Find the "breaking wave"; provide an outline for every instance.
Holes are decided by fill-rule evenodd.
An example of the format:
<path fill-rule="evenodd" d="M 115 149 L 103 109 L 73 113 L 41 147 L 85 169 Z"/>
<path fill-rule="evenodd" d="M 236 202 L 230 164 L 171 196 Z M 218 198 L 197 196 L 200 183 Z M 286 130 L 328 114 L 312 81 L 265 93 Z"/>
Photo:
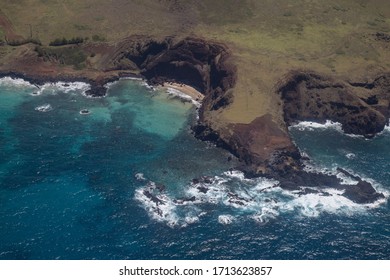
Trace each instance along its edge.
<path fill-rule="evenodd" d="M 201 103 L 200 102 L 195 100 L 190 96 L 184 93 L 179 90 L 172 88 L 168 87 L 166 90 L 167 94 L 170 96 L 179 98 L 184 101 L 189 102 L 191 102 L 195 107 L 199 108 L 201 105 Z"/>
<path fill-rule="evenodd" d="M 35 96 L 40 95 L 44 93 L 49 94 L 57 94 L 58 92 L 71 93 L 80 93 L 85 96 L 90 97 L 85 93 L 92 88 L 91 87 L 90 84 L 83 82 L 63 82 L 61 81 L 53 83 L 46 83 L 42 85 L 34 84 L 20 78 L 14 78 L 7 76 L 0 79 L 0 86 L 12 87 L 17 88 L 22 88 L 31 91 L 31 95 Z"/>
<path fill-rule="evenodd" d="M 17 78 L 13 78 L 6 76 L 7 77 L 0 78 L 0 86 L 17 87 L 35 88 L 37 87 L 27 81 L 23 80 L 25 79 Z"/>
<path fill-rule="evenodd" d="M 353 134 L 347 133 L 344 132 L 342 128 L 342 124 L 338 122 L 334 122 L 327 119 L 325 123 L 321 123 L 308 121 L 302 121 L 297 123 L 290 126 L 289 125 L 289 129 L 296 129 L 299 131 L 314 131 L 319 129 L 322 130 L 332 129 L 340 133 L 349 137 L 355 138 L 359 138 L 369 140 L 362 135 Z M 390 132 L 390 124 L 389 124 L 385 126 L 383 131 L 376 134 L 377 136 L 382 134 Z"/>
<path fill-rule="evenodd" d="M 157 221 L 166 223 L 169 227 L 183 227 L 200 222 L 202 216 L 212 215 L 205 208 L 215 205 L 220 213 L 215 218 L 217 222 L 226 225 L 248 219 L 258 223 L 263 224 L 275 219 L 284 213 L 292 213 L 304 217 L 317 217 L 324 213 L 351 215 L 358 213 L 367 213 L 367 209 L 376 208 L 386 201 L 389 195 L 385 193 L 386 199 L 370 204 L 357 204 L 342 195 L 343 191 L 328 188 L 324 189 L 325 193 L 314 193 L 304 194 L 300 191 L 291 191 L 280 189 L 278 181 L 262 177 L 251 179 L 246 178 L 242 172 L 236 171 L 229 171 L 218 176 L 195 179 L 179 193 L 171 193 L 166 186 L 149 181 L 146 185 L 137 189 L 134 197 L 147 212 L 151 218 Z M 341 178 L 347 183 L 352 183 L 346 178 Z"/>
<path fill-rule="evenodd" d="M 302 121 L 290 126 L 290 130 L 292 128 L 298 129 L 300 131 L 313 131 L 316 129 L 330 129 L 330 128 L 338 131 L 343 132 L 341 124 L 337 122 L 333 122 L 329 120 L 328 119 L 325 123 L 321 123 L 308 121 Z"/>
<path fill-rule="evenodd" d="M 82 82 L 73 82 L 69 83 L 65 82 L 57 82 L 55 83 L 45 83 L 44 85 L 40 86 L 38 91 L 37 91 L 35 95 L 40 95 L 44 93 L 47 94 L 57 94 L 58 92 L 71 93 L 79 93 L 87 97 L 91 97 L 86 94 L 87 91 L 91 89 L 91 87 L 89 84 Z"/>
<path fill-rule="evenodd" d="M 122 77 L 120 78 L 119 79 L 112 82 L 109 82 L 104 85 L 105 88 L 108 89 L 118 82 L 118 81 L 125 80 L 131 80 L 141 82 L 146 85 L 149 89 L 151 87 L 145 82 L 144 81 L 142 78 L 132 77 Z"/>

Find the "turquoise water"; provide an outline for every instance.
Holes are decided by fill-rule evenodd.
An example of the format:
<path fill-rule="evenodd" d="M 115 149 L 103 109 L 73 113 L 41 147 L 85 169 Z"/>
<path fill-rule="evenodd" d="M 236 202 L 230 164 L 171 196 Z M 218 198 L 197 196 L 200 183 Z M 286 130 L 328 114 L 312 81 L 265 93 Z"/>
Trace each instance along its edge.
<path fill-rule="evenodd" d="M 372 205 L 358 205 L 331 191 L 334 196 L 326 197 L 315 195 L 302 196 L 279 189 L 275 180 L 263 178 L 245 179 L 241 173 L 227 171 L 237 163 L 228 159 L 228 153 L 209 144 L 196 140 L 191 133 L 190 126 L 196 119 L 196 109 L 192 104 L 163 92 L 147 88 L 142 81 L 122 80 L 109 85 L 108 97 L 102 98 L 88 98 L 82 94 L 89 86 L 85 84 L 49 84 L 39 89 L 27 83 L 2 78 L 0 85 L 0 259 L 357 259 L 388 259 L 390 251 L 390 228 L 389 205 L 387 199 Z M 299 147 L 313 158 L 312 169 L 333 172 L 340 166 L 372 180 L 375 187 L 387 194 L 389 190 L 390 133 L 387 131 L 374 139 L 368 140 L 344 135 L 335 126 L 314 128 L 310 125 L 291 127 L 291 132 Z M 162 192 L 157 188 L 161 183 L 166 187 Z M 191 179 L 209 176 L 197 182 Z M 208 191 L 200 191 L 200 186 L 206 186 Z M 90 114 L 79 114 L 85 108 Z M 148 193 L 159 202 L 153 202 Z"/>

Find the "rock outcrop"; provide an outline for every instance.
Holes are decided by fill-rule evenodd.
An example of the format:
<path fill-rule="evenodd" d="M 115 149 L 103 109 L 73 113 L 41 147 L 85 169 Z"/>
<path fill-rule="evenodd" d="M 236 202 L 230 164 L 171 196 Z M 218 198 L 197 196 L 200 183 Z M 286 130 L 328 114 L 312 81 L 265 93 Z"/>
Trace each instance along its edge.
<path fill-rule="evenodd" d="M 278 178 L 280 183 L 281 188 L 292 191 L 298 191 L 298 193 L 302 195 L 310 193 L 318 193 L 322 195 L 329 195 L 326 189 L 334 189 L 342 191 L 342 196 L 343 196 L 357 203 L 364 204 L 371 203 L 384 198 L 383 194 L 376 191 L 372 184 L 363 180 L 359 177 L 353 175 L 347 171 L 338 167 L 337 171 L 346 177 L 357 181 L 357 183 L 345 184 L 335 175 L 331 175 L 322 173 L 308 172 L 302 170 L 283 174 L 279 174 Z"/>
<path fill-rule="evenodd" d="M 376 191 L 371 184 L 359 178 L 357 184 L 345 185 L 334 175 L 314 173 L 304 171 L 300 153 L 292 141 L 287 131 L 288 126 L 298 121 L 310 121 L 323 122 L 330 120 L 341 123 L 345 132 L 370 137 L 383 130 L 390 116 L 390 75 L 383 75 L 369 82 L 340 81 L 311 72 L 293 71 L 277 89 L 283 103 L 285 126 L 278 125 L 269 114 L 258 117 L 248 124 L 230 124 L 221 129 L 214 129 L 205 116 L 205 112 L 222 109 L 232 102 L 232 92 L 236 79 L 236 70 L 230 59 L 230 54 L 226 46 L 198 39 L 188 38 L 175 43 L 170 37 L 160 41 L 156 41 L 142 37 L 138 37 L 124 42 L 111 60 L 113 69 L 130 70 L 137 71 L 152 84 L 160 84 L 171 81 L 188 84 L 205 94 L 205 98 L 199 112 L 200 116 L 199 122 L 193 127 L 196 136 L 202 140 L 211 141 L 231 152 L 243 162 L 242 170 L 249 176 L 265 175 L 279 180 L 281 187 L 288 190 L 298 191 L 304 194 L 316 192 L 326 195 L 326 187 L 342 190 L 344 196 L 358 203 L 370 203 L 384 197 Z"/>
<path fill-rule="evenodd" d="M 117 52 L 116 57 L 112 59 L 114 69 L 119 66 L 123 69 L 136 70 L 152 84 L 159 84 L 172 81 L 189 85 L 206 95 L 200 113 L 201 119 L 205 110 L 217 110 L 226 106 L 232 102 L 232 97 L 230 89 L 234 87 L 236 80 L 236 70 L 234 65 L 230 61 L 230 54 L 227 48 L 223 45 L 195 38 L 187 38 L 180 41 L 176 42 L 171 38 L 167 38 L 161 41 L 157 41 L 143 37 L 136 37 L 124 42 Z M 127 68 L 122 65 L 129 65 Z"/>
<path fill-rule="evenodd" d="M 314 73 L 298 72 L 293 72 L 285 83 L 279 88 L 279 92 L 284 103 L 284 119 L 288 126 L 298 121 L 313 121 L 322 123 L 328 120 L 341 123 L 343 129 L 346 133 L 362 135 L 370 137 L 383 130 L 389 119 L 390 115 L 390 74 L 383 75 L 375 79 L 371 82 L 354 82 L 340 81 Z"/>
<path fill-rule="evenodd" d="M 382 130 L 390 118 L 390 73 L 379 76 L 371 81 L 356 81 L 338 80 L 312 72 L 292 71 L 277 87 L 276 94 L 280 94 L 283 110 L 285 124 L 276 123 L 270 114 L 260 115 L 248 124 L 236 123 L 214 125 L 210 119 L 210 112 L 217 111 L 226 107 L 233 101 L 233 91 L 236 81 L 236 70 L 228 48 L 224 45 L 196 38 L 188 38 L 180 40 L 169 38 L 158 40 L 143 36 L 133 36 L 115 45 L 103 44 L 81 46 L 86 53 L 96 53 L 100 60 L 95 61 L 96 68 L 85 70 L 83 74 L 68 68 L 66 73 L 63 67 L 60 73 L 52 62 L 46 62 L 30 52 L 28 56 L 17 59 L 17 63 L 0 70 L 1 75 L 9 75 L 26 79 L 38 85 L 48 81 L 84 81 L 91 84 L 91 89 L 88 94 L 98 96 L 106 95 L 105 84 L 124 76 L 134 75 L 146 78 L 150 84 L 160 84 L 164 82 L 185 83 L 206 94 L 199 112 L 199 121 L 193 128 L 196 136 L 202 140 L 211 141 L 228 150 L 242 161 L 241 169 L 249 176 L 265 175 L 279 180 L 281 188 L 309 193 L 314 192 L 322 192 L 321 185 L 343 190 L 346 197 L 358 203 L 369 203 L 383 197 L 369 183 L 359 179 L 357 184 L 343 186 L 337 177 L 324 174 L 309 173 L 304 171 L 300 153 L 288 134 L 287 127 L 298 121 L 310 121 L 323 122 L 330 120 L 341 123 L 345 132 L 371 137 Z M 23 66 L 24 71 L 18 71 Z"/>

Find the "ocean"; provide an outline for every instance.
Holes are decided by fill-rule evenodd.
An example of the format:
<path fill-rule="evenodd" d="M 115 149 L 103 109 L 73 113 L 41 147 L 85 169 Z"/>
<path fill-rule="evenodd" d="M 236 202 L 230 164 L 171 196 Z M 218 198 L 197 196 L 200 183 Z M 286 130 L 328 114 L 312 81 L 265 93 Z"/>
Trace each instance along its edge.
<path fill-rule="evenodd" d="M 240 172 L 233 169 L 238 163 L 226 151 L 196 139 L 189 128 L 197 119 L 197 105 L 179 96 L 177 92 L 151 89 L 142 80 L 123 79 L 107 85 L 108 93 L 106 97 L 92 98 L 85 95 L 90 85 L 83 83 L 49 83 L 39 88 L 21 79 L 0 78 L 0 259 L 233 259 L 390 259 L 390 208 L 388 200 L 390 191 L 390 128 L 372 139 L 343 134 L 339 125 L 329 122 L 323 125 L 305 122 L 290 127 L 290 132 L 299 149 L 313 160 L 307 163 L 307 170 L 337 174 L 337 167 L 341 167 L 370 181 L 386 198 L 373 204 L 361 205 L 348 200 L 335 190 L 329 190 L 330 196 L 315 194 L 301 195 L 280 189 L 276 180 L 261 177 L 248 179 Z"/>

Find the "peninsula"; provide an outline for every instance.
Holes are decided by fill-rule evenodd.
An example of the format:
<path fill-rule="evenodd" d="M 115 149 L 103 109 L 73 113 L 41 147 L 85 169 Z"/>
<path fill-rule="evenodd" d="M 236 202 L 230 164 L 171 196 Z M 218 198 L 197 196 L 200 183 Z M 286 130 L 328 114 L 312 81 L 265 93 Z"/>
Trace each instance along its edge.
<path fill-rule="evenodd" d="M 331 1 L 319 4 L 315 1 L 207 1 L 174 0 L 148 1 L 119 1 L 114 5 L 106 1 L 43 1 L 25 0 L 22 4 L 14 2 L 3 3 L 0 12 L 0 74 L 6 76 L 21 77 L 37 84 L 49 81 L 85 81 L 91 84 L 91 95 L 105 95 L 105 83 L 127 76 L 143 77 L 151 84 L 158 85 L 171 82 L 188 85 L 204 94 L 199 121 L 193 128 L 196 136 L 203 140 L 211 141 L 228 150 L 242 161 L 240 168 L 250 175 L 263 175 L 277 178 L 283 188 L 297 190 L 302 186 L 313 187 L 312 192 L 323 192 L 318 186 L 329 186 L 344 190 L 345 196 L 358 203 L 370 203 L 384 196 L 359 177 L 357 185 L 343 185 L 336 176 L 304 172 L 300 153 L 288 133 L 288 126 L 298 121 L 308 120 L 319 122 L 330 120 L 341 123 L 345 132 L 371 137 L 383 130 L 390 116 L 390 9 L 387 0 Z M 346 176 L 354 176 L 341 169 Z"/>

